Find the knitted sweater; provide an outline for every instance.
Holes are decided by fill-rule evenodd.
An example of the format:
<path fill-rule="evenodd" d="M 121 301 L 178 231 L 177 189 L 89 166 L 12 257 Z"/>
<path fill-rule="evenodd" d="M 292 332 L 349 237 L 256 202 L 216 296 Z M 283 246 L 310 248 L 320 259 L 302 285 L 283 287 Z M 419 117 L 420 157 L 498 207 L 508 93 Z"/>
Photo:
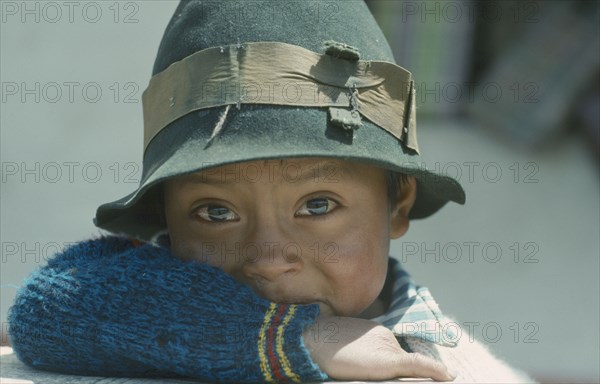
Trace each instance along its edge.
<path fill-rule="evenodd" d="M 178 375 L 213 381 L 250 382 L 279 381 L 319 381 L 328 378 L 312 360 L 303 344 L 302 333 L 305 327 L 313 323 L 319 312 L 318 305 L 279 305 L 259 298 L 246 286 L 238 283 L 220 270 L 201 263 L 186 263 L 175 258 L 167 248 L 116 237 L 105 237 L 77 244 L 50 260 L 46 266 L 33 273 L 21 288 L 9 313 L 10 334 L 13 347 L 19 359 L 28 365 L 42 369 L 80 375 L 166 377 Z M 533 382 L 530 378 L 495 358 L 479 343 L 456 334 L 456 327 L 443 326 L 451 321 L 444 317 L 426 288 L 416 286 L 397 262 L 391 259 L 392 300 L 388 313 L 375 319 L 392 330 L 406 350 L 423 353 L 439 360 L 459 373 L 457 382 Z"/>
<path fill-rule="evenodd" d="M 18 358 L 26 364 L 36 368 L 72 374 L 107 376 L 182 376 L 199 378 L 204 380 L 245 382 L 322 380 L 327 377 L 312 360 L 303 344 L 302 333 L 305 327 L 313 323 L 319 313 L 318 305 L 279 305 L 260 298 L 249 289 L 218 269 L 201 263 L 186 263 L 175 258 L 167 248 L 116 237 L 104 237 L 80 243 L 67 249 L 31 275 L 19 291 L 8 316 L 11 341 Z"/>

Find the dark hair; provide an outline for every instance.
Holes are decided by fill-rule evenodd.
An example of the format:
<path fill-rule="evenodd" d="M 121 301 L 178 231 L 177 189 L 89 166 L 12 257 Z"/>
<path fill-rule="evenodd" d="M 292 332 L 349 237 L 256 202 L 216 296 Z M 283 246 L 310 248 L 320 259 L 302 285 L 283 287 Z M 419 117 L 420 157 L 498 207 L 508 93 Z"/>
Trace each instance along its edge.
<path fill-rule="evenodd" d="M 408 175 L 388 170 L 385 170 L 385 177 L 387 185 L 389 206 L 390 206 L 390 210 L 394 208 L 396 203 L 396 199 L 403 185 L 408 182 Z"/>

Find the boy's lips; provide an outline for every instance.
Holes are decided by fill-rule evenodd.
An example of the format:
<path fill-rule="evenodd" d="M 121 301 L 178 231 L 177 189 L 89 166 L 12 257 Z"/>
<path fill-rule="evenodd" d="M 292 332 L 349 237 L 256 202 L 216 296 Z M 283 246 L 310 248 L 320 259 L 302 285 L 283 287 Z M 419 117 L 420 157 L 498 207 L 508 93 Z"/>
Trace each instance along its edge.
<path fill-rule="evenodd" d="M 269 301 L 281 304 L 294 304 L 299 305 L 318 304 L 322 313 L 332 314 L 334 313 L 333 308 L 327 299 L 321 297 L 315 294 L 310 294 L 310 295 L 298 293 L 303 290 L 293 287 L 287 286 L 283 287 L 263 279 L 253 279 L 249 285 L 257 295 Z"/>
<path fill-rule="evenodd" d="M 311 295 L 291 294 L 285 294 L 284 292 L 293 290 L 262 289 L 261 289 L 257 289 L 256 293 L 267 300 L 277 303 L 284 304 L 291 304 L 304 305 L 311 304 L 328 305 L 327 301 L 319 297 Z"/>
<path fill-rule="evenodd" d="M 319 306 L 321 315 L 333 315 L 336 313 L 331 306 L 326 302 L 322 300 L 313 300 L 305 299 L 307 300 L 300 299 L 296 300 L 295 298 L 291 300 L 285 300 L 281 301 L 271 300 L 272 301 L 283 304 L 294 304 L 299 305 L 318 304 Z"/>
<path fill-rule="evenodd" d="M 260 291 L 259 295 L 268 300 L 274 302 L 284 304 L 296 304 L 300 305 L 311 304 L 324 303 L 324 301 L 320 299 L 316 298 L 312 298 L 299 296 L 285 296 L 278 294 L 270 295 Z"/>
<path fill-rule="evenodd" d="M 299 305 L 316 304 L 321 303 L 321 301 L 320 300 L 302 299 L 282 299 L 284 300 L 277 301 L 275 302 L 286 304 L 295 304 Z"/>

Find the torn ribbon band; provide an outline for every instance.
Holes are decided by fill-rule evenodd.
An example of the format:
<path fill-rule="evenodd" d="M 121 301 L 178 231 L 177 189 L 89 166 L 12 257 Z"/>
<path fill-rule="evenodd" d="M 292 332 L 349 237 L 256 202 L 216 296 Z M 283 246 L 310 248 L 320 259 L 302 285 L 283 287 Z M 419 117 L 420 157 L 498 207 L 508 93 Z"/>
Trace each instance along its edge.
<path fill-rule="evenodd" d="M 418 153 L 413 88 L 410 72 L 395 64 L 387 62 L 343 59 L 326 54 L 319 54 L 298 46 L 276 42 L 248 42 L 229 46 L 208 48 L 197 52 L 170 66 L 162 72 L 152 77 L 143 95 L 144 125 L 144 149 L 158 132 L 177 119 L 193 111 L 221 106 L 247 104 L 265 104 L 312 107 L 331 107 L 356 112 L 388 132 Z M 351 122 L 360 120 L 353 116 L 341 116 L 336 112 L 335 117 Z"/>

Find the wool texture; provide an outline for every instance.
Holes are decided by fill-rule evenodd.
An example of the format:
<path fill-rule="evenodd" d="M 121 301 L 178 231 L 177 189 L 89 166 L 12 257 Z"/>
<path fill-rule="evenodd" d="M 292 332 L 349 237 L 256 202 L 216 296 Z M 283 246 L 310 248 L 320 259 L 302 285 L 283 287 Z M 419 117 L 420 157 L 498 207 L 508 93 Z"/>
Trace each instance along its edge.
<path fill-rule="evenodd" d="M 328 378 L 312 360 L 303 343 L 302 332 L 309 325 L 313 324 L 319 313 L 318 305 L 288 305 L 272 303 L 257 296 L 248 287 L 237 282 L 222 271 L 203 263 L 179 261 L 167 248 L 120 237 L 110 236 L 79 243 L 68 248 L 31 275 L 21 288 L 9 313 L 9 333 L 16 356 L 30 367 L 70 374 L 133 377 L 188 377 L 221 382 L 271 382 L 318 381 Z"/>

